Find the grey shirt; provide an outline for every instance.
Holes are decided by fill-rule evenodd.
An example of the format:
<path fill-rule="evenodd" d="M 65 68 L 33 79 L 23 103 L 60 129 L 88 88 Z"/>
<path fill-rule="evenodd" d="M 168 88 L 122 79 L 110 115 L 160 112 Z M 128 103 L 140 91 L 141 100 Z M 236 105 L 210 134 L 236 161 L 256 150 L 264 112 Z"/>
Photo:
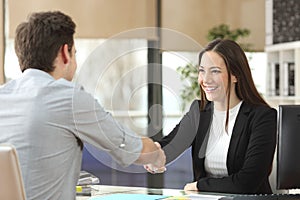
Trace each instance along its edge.
<path fill-rule="evenodd" d="M 9 143 L 15 146 L 19 156 L 22 174 L 24 182 L 27 199 L 75 199 L 75 188 L 79 174 L 81 163 L 82 152 L 77 139 L 78 137 L 84 142 L 89 143 L 100 149 L 105 151 L 111 155 L 120 165 L 127 166 L 131 164 L 138 158 L 142 148 L 141 138 L 114 120 L 110 113 L 106 112 L 92 96 L 86 92 L 79 86 L 64 79 L 55 80 L 52 76 L 40 70 L 32 69 L 27 69 L 20 78 L 11 81 L 0 88 L 0 143 Z M 119 147 L 123 142 L 126 146 Z"/>

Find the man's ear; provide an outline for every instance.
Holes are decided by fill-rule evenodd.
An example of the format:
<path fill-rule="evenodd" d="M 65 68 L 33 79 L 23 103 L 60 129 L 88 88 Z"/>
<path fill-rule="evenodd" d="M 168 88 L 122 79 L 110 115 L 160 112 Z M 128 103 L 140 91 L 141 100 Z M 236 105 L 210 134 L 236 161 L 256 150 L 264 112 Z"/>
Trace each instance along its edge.
<path fill-rule="evenodd" d="M 70 52 L 68 50 L 68 45 L 66 44 L 64 44 L 61 49 L 62 57 L 64 64 L 67 64 L 70 60 Z"/>

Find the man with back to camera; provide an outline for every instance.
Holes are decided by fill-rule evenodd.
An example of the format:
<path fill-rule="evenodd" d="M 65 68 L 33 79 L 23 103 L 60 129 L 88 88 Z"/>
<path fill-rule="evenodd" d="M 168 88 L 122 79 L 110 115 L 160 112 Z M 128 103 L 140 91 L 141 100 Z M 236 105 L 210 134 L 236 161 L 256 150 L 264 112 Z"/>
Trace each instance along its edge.
<path fill-rule="evenodd" d="M 11 81 L 0 88 L 0 131 L 0 143 L 9 143 L 15 146 L 19 155 L 20 163 L 27 199 L 75 199 L 75 187 L 78 180 L 81 165 L 82 149 L 83 142 L 89 143 L 109 153 L 119 164 L 126 166 L 133 164 L 151 164 L 158 168 L 165 167 L 165 155 L 162 149 L 156 146 L 151 139 L 146 137 L 142 138 L 117 122 L 91 95 L 84 91 L 82 87 L 71 82 L 77 67 L 75 56 L 74 34 L 76 25 L 70 17 L 59 11 L 52 12 L 38 12 L 31 15 L 28 21 L 20 24 L 16 29 L 15 44 L 15 49 L 23 75 L 19 78 Z"/>

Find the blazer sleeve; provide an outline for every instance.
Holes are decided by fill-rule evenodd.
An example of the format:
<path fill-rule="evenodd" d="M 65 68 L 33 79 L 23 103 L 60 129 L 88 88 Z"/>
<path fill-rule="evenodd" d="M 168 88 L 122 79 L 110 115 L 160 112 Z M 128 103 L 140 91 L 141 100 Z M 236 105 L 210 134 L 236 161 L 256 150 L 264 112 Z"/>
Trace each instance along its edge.
<path fill-rule="evenodd" d="M 277 118 L 277 114 L 276 109 L 264 107 L 259 107 L 246 114 L 242 113 L 237 119 L 234 130 L 238 128 L 239 132 L 232 135 L 229 149 L 227 159 L 228 176 L 221 178 L 214 178 L 208 177 L 200 178 L 197 182 L 197 187 L 199 191 L 207 191 L 231 193 L 259 193 L 270 192 L 270 187 L 268 177 L 271 171 L 276 144 Z"/>
<path fill-rule="evenodd" d="M 166 136 L 162 138 L 159 142 L 165 152 L 166 156 L 167 162 L 168 163 L 172 161 L 180 155 L 189 147 L 190 147 L 197 133 L 199 122 L 200 111 L 199 106 L 199 102 L 200 101 L 197 100 L 193 101 L 188 112 L 184 115 L 180 121 L 170 133 Z"/>

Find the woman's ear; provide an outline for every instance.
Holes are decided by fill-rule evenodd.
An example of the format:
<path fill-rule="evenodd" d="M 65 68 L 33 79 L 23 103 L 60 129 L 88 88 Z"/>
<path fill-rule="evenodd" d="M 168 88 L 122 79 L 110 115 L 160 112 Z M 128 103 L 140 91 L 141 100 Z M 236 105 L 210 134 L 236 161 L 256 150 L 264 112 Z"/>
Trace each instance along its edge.
<path fill-rule="evenodd" d="M 67 44 L 64 44 L 61 49 L 62 56 L 64 64 L 68 64 L 66 63 L 70 62 L 70 52 L 67 50 L 69 49 Z"/>
<path fill-rule="evenodd" d="M 232 75 L 232 77 L 231 78 L 233 83 L 237 83 L 238 82 L 236 76 Z"/>

